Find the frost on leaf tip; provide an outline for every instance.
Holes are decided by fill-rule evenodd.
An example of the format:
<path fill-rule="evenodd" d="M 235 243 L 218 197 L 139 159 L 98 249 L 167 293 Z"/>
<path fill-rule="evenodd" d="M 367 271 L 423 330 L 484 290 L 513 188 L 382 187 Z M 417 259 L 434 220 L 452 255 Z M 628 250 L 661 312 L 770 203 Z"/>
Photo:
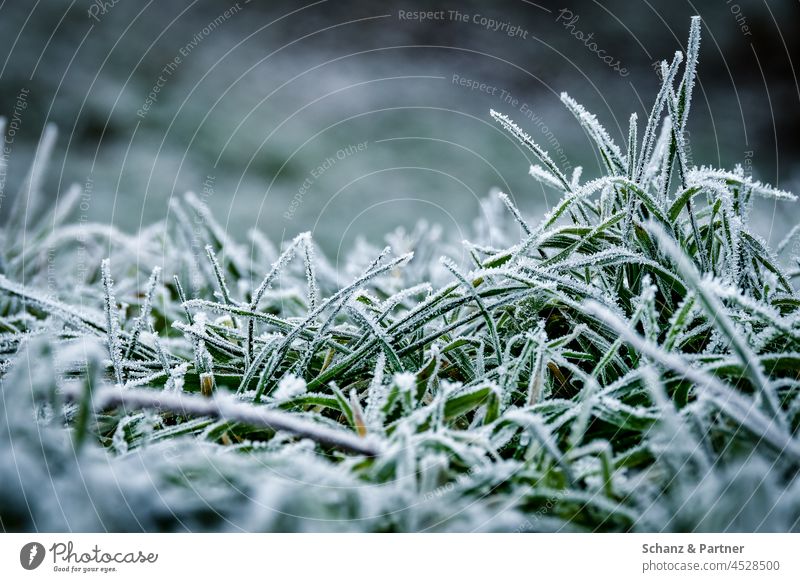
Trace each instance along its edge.
<path fill-rule="evenodd" d="M 101 263 L 101 276 L 104 289 L 104 309 L 106 318 L 107 334 L 107 343 L 114 373 L 117 384 L 122 385 L 124 380 L 123 367 L 123 356 L 120 343 L 120 339 L 119 314 L 113 288 L 114 283 L 110 271 L 110 259 L 106 258 Z"/>
<path fill-rule="evenodd" d="M 491 117 L 496 121 L 517 139 L 521 144 L 525 146 L 537 156 L 540 160 L 556 177 L 565 191 L 571 191 L 571 186 L 564 175 L 546 151 L 540 147 L 537 143 L 512 120 L 506 115 L 491 109 L 490 112 Z"/>
<path fill-rule="evenodd" d="M 305 393 L 307 389 L 306 381 L 303 379 L 290 374 L 280 379 L 278 386 L 273 395 L 276 400 L 287 400 Z"/>

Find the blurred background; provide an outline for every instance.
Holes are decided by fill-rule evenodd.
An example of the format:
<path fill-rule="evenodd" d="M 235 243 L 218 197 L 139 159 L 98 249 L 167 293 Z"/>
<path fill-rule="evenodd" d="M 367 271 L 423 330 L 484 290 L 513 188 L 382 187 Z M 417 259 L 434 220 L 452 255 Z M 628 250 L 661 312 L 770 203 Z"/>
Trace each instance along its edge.
<path fill-rule="evenodd" d="M 684 48 L 691 14 L 704 18 L 698 83 L 689 124 L 693 163 L 729 167 L 739 162 L 757 178 L 790 190 L 800 191 L 800 89 L 798 82 L 800 3 L 796 0 L 654 0 L 454 2 L 259 1 L 7 0 L 0 4 L 0 111 L 10 123 L 3 150 L 8 167 L 0 214 L 7 215 L 46 123 L 55 123 L 60 132 L 44 189 L 53 201 L 75 181 L 86 189 L 84 219 L 114 224 L 129 232 L 168 215 L 168 200 L 190 189 L 198 193 L 233 236 L 242 239 L 249 228 L 258 225 L 277 243 L 309 228 L 328 253 L 335 256 L 361 236 L 376 243 L 398 226 L 408 230 L 420 219 L 440 224 L 447 235 L 460 240 L 481 210 L 480 201 L 495 186 L 511 194 L 526 214 L 543 213 L 557 198 L 526 175 L 531 157 L 489 120 L 490 107 L 508 113 L 566 169 L 583 164 L 585 178 L 599 174 L 600 166 L 584 133 L 558 100 L 564 90 L 596 114 L 620 144 L 631 112 L 645 119 L 658 86 L 654 63 Z M 800 217 L 797 204 L 758 201 L 757 230 L 774 244 Z"/>

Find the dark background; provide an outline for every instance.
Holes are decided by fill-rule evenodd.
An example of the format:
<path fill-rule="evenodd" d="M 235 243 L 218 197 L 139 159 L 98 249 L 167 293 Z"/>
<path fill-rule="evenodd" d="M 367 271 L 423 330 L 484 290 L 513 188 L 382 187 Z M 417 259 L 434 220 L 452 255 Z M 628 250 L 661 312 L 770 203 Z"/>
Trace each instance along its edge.
<path fill-rule="evenodd" d="M 554 203 L 555 196 L 527 177 L 528 156 L 489 120 L 489 107 L 511 114 L 547 150 L 556 145 L 544 130 L 551 130 L 572 165 L 584 164 L 586 178 L 597 174 L 600 166 L 584 134 L 558 100 L 563 89 L 595 113 L 621 145 L 631 111 L 644 120 L 658 86 L 652 64 L 684 48 L 691 14 L 703 16 L 703 38 L 697 87 L 689 125 L 694 163 L 728 167 L 750 160 L 755 177 L 787 189 L 799 191 L 798 82 L 800 3 L 796 0 L 683 1 L 463 2 L 239 2 L 239 8 L 207 34 L 202 31 L 235 2 L 106 2 L 105 12 L 87 0 L 7 1 L 0 3 L 0 112 L 10 117 L 21 89 L 30 91 L 10 153 L 5 201 L 11 199 L 22 181 L 45 122 L 58 124 L 59 140 L 44 189 L 52 201 L 73 182 L 93 184 L 88 218 L 130 231 L 166 216 L 168 199 L 189 189 L 201 192 L 209 175 L 214 185 L 207 202 L 235 237 L 258 224 L 276 241 L 310 228 L 332 254 L 361 235 L 376 242 L 397 225 L 409 227 L 422 217 L 458 240 L 480 210 L 479 202 L 495 185 L 512 194 L 526 213 L 536 214 Z M 450 9 L 490 17 L 527 30 L 527 38 L 510 37 L 469 22 L 400 20 L 399 11 Z M 800 218 L 797 205 L 764 201 L 756 208 L 757 230 L 773 242 Z M 565 7 L 580 18 L 571 30 L 581 30 L 630 72 L 626 77 L 614 72 L 556 19 Z M 453 84 L 454 74 L 506 90 L 543 120 L 538 125 L 499 98 Z M 169 77 L 144 120 L 137 115 L 165 65 L 197 36 L 201 39 Z M 344 147 L 367 141 L 364 151 L 342 157 L 316 178 L 298 200 L 297 191 L 313 170 Z"/>

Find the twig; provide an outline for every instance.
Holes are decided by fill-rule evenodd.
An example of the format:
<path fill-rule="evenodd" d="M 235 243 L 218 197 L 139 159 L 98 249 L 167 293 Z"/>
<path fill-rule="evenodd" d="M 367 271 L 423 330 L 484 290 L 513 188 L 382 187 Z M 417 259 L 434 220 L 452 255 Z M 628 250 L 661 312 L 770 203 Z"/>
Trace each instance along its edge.
<path fill-rule="evenodd" d="M 232 422 L 237 422 L 253 426 L 285 431 L 345 450 L 370 457 L 378 456 L 380 450 L 371 439 L 362 438 L 350 433 L 320 425 L 303 419 L 294 414 L 258 407 L 239 401 L 229 395 L 218 395 L 212 398 L 176 393 L 156 392 L 152 390 L 131 388 L 123 390 L 116 387 L 104 387 L 94 391 L 92 397 L 95 410 L 105 410 L 121 406 L 132 409 L 147 408 L 171 411 L 186 416 L 205 416 Z M 71 399 L 79 399 L 83 392 L 78 388 L 68 388 L 65 395 Z"/>

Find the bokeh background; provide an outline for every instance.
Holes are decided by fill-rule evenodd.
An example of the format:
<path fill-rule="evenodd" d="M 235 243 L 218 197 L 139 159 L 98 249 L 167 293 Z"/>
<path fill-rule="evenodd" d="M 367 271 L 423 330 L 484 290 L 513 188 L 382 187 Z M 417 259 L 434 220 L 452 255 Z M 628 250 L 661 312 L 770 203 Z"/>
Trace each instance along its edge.
<path fill-rule="evenodd" d="M 586 178 L 600 171 L 587 138 L 558 100 L 565 90 L 593 111 L 621 144 L 631 111 L 645 118 L 658 86 L 653 64 L 685 45 L 690 15 L 701 14 L 704 38 L 690 126 L 693 162 L 731 167 L 740 162 L 758 178 L 790 190 L 800 190 L 800 88 L 798 84 L 800 4 L 797 0 L 656 0 L 454 2 L 260 1 L 6 0 L 0 3 L 0 113 L 16 120 L 13 139 L 4 144 L 8 170 L 0 217 L 7 216 L 46 123 L 55 123 L 60 131 L 44 190 L 52 202 L 75 181 L 92 192 L 84 209 L 88 219 L 130 230 L 168 216 L 168 200 L 189 190 L 198 192 L 236 238 L 258 224 L 276 243 L 308 229 L 332 256 L 364 237 L 376 243 L 397 226 L 408 230 L 420 219 L 440 224 L 445 234 L 459 240 L 481 210 L 480 201 L 495 186 L 511 194 L 526 214 L 540 214 L 557 200 L 526 174 L 531 157 L 489 120 L 490 107 L 507 113 L 567 166 L 584 165 Z M 756 209 L 757 231 L 774 243 L 800 218 L 797 204 L 760 201 Z M 438 10 L 444 18 L 419 21 L 408 12 Z M 459 79 L 486 85 L 486 91 L 459 84 Z M 613 66 L 604 63 L 592 47 L 614 58 Z M 492 31 L 483 18 L 503 24 Z M 452 16 L 451 9 L 466 15 L 466 22 Z"/>

